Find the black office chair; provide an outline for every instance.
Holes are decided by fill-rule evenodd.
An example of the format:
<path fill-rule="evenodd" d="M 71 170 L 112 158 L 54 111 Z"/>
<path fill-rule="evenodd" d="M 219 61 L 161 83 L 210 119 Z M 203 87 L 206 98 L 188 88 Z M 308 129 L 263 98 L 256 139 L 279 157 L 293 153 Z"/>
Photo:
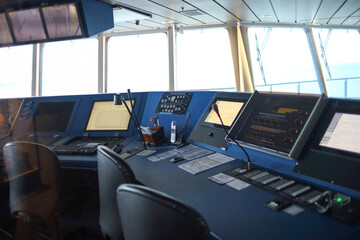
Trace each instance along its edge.
<path fill-rule="evenodd" d="M 99 184 L 100 206 L 100 215 L 99 222 L 104 238 L 115 240 L 123 239 L 121 224 L 116 201 L 116 190 L 118 186 L 124 183 L 138 183 L 132 170 L 128 164 L 116 153 L 105 146 L 98 146 L 97 150 L 98 164 L 98 180 Z"/>
<path fill-rule="evenodd" d="M 10 207 L 11 213 L 17 218 L 16 225 L 15 239 L 36 239 L 42 226 L 47 226 L 47 231 L 51 231 L 53 239 L 61 239 L 57 217 L 57 204 L 60 192 L 60 177 L 59 179 L 60 168 L 58 159 L 54 152 L 45 146 L 39 144 L 27 142 L 13 142 L 5 145 L 4 150 L 4 159 L 7 176 L 9 183 Z"/>
<path fill-rule="evenodd" d="M 122 184 L 117 190 L 117 203 L 124 233 L 124 239 L 129 240 L 209 240 L 211 236 L 208 225 L 201 215 L 193 208 L 165 194 L 147 187 L 133 184 Z"/>

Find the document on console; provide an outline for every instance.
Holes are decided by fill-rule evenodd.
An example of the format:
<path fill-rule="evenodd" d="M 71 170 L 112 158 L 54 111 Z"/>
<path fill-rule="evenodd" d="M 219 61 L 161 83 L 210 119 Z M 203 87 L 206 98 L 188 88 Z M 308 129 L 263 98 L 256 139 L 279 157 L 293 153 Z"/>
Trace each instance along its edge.
<path fill-rule="evenodd" d="M 179 165 L 180 168 L 193 174 L 196 174 L 212 168 L 231 161 L 235 160 L 235 158 L 224 155 L 219 153 L 215 153 L 192 161 L 187 162 L 183 164 Z"/>

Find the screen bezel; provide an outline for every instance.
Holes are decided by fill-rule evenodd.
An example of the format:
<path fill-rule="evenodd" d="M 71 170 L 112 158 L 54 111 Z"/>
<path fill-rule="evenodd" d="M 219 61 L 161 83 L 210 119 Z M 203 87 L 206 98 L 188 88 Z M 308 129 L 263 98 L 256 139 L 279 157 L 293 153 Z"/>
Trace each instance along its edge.
<path fill-rule="evenodd" d="M 231 125 L 229 126 L 224 125 L 225 128 L 229 130 L 233 125 L 238 117 L 240 113 L 244 108 L 245 105 L 248 100 L 245 98 L 238 98 L 220 97 L 215 97 L 206 111 L 206 112 L 203 116 L 201 124 L 203 126 L 214 128 L 222 128 L 224 127 L 220 124 L 213 123 L 209 122 L 206 122 L 206 120 L 210 113 L 214 111 L 212 107 L 213 104 L 219 101 L 235 102 L 238 103 L 240 102 L 243 103 L 243 104 L 240 109 L 236 116 L 235 116 Z M 221 117 L 221 111 L 219 108 L 219 113 Z"/>
<path fill-rule="evenodd" d="M 84 132 L 94 132 L 92 133 L 99 132 L 125 132 L 129 130 L 131 122 L 131 116 L 129 116 L 129 119 L 128 124 L 126 129 L 122 130 L 113 129 L 111 130 L 87 130 L 89 124 L 90 118 L 92 114 L 94 106 L 96 102 L 113 102 L 113 100 L 94 100 L 92 103 L 87 120 L 85 125 Z M 126 102 L 131 111 L 130 100 L 126 100 L 124 99 Z M 133 110 L 135 110 L 135 107 L 136 99 L 134 98 L 132 99 L 134 108 Z M 123 105 L 125 107 L 123 102 L 122 106 Z"/>

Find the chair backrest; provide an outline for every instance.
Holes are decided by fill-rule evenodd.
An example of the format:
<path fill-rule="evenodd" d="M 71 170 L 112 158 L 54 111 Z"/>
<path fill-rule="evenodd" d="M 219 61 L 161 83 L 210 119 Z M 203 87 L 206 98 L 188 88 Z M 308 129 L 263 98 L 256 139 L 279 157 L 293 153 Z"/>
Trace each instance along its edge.
<path fill-rule="evenodd" d="M 130 240 L 209 240 L 211 237 L 207 223 L 197 211 L 191 207 L 163 193 L 144 186 L 129 184 L 122 184 L 117 190 L 117 202 L 125 239 Z"/>
<path fill-rule="evenodd" d="M 100 207 L 100 214 L 99 223 L 101 227 L 103 234 L 111 239 L 120 239 L 122 236 L 122 232 L 120 220 L 116 200 L 116 190 L 118 186 L 124 183 L 137 183 L 134 173 L 128 164 L 116 153 L 105 146 L 98 146 L 97 150 L 98 166 L 98 179 L 99 185 Z"/>
<path fill-rule="evenodd" d="M 57 202 L 59 197 L 60 187 L 60 181 L 59 177 L 60 173 L 60 167 L 58 159 L 55 153 L 46 146 L 30 142 L 12 142 L 5 145 L 3 150 L 6 173 L 10 188 L 9 192 L 10 198 L 10 207 L 12 214 L 17 215 L 25 214 L 34 215 L 41 218 L 45 221 L 49 220 L 57 210 Z"/>

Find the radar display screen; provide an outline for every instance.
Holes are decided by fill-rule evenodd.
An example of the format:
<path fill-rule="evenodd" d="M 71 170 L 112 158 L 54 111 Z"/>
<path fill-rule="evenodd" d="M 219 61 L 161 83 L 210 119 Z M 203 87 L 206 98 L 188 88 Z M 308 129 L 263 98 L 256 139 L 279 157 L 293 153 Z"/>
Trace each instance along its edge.
<path fill-rule="evenodd" d="M 303 95 L 295 94 L 273 93 L 263 93 L 255 92 L 244 109 L 239 116 L 230 131 L 229 136 L 236 140 L 246 143 L 250 145 L 277 152 L 288 154 L 291 150 L 309 117 L 318 100 L 320 95 Z"/>

